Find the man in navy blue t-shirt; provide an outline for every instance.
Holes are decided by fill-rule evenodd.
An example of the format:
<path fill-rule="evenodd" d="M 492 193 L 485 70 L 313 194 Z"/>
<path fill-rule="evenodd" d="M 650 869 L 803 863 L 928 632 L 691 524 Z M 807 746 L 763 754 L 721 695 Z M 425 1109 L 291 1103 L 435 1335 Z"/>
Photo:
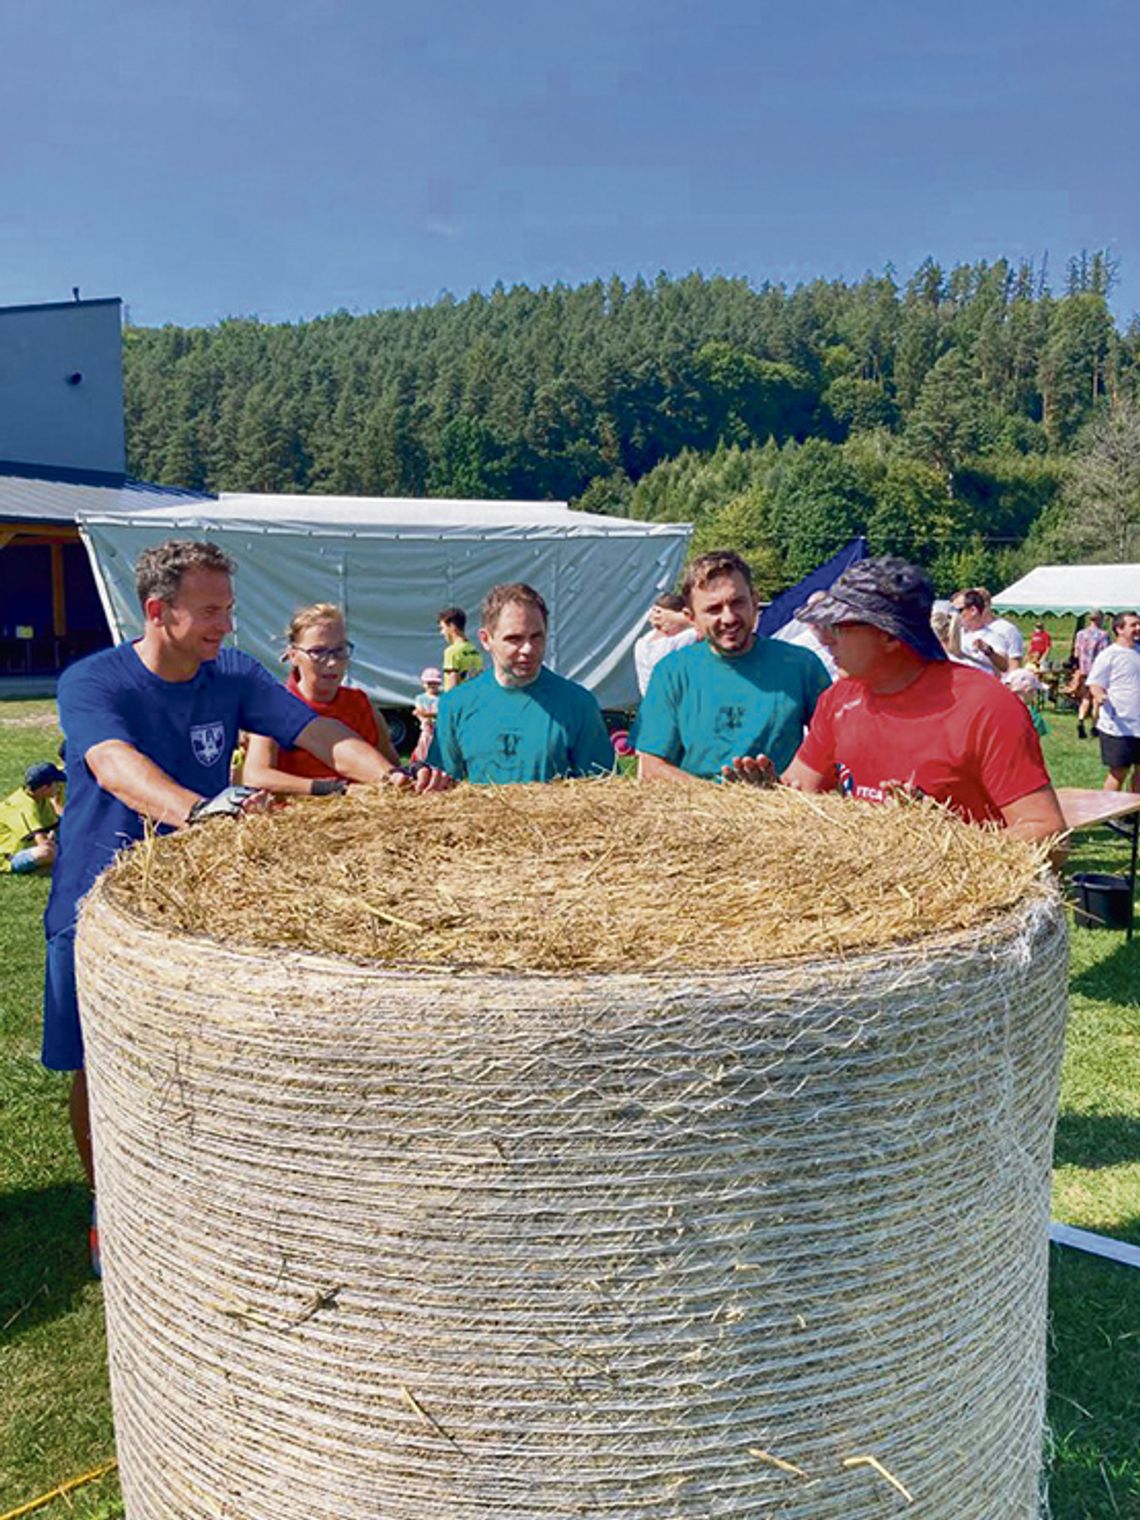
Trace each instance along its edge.
<path fill-rule="evenodd" d="M 250 656 L 220 646 L 233 625 L 232 562 L 213 544 L 176 539 L 143 551 L 135 571 L 144 620 L 143 637 L 87 658 L 63 672 L 58 689 L 59 714 L 67 745 L 68 797 L 59 833 L 59 850 L 44 924 L 48 942 L 42 1062 L 51 1069 L 74 1071 L 70 1110 L 73 1133 L 91 1185 L 93 1178 L 82 1039 L 74 979 L 74 934 L 78 902 L 121 847 L 142 837 L 145 818 L 165 830 L 184 826 L 197 805 L 224 792 L 239 728 L 269 735 L 283 748 L 303 747 L 350 780 L 412 786 L 421 791 L 449 785 L 443 774 L 425 768 L 413 780 L 347 726 L 315 714 Z"/>

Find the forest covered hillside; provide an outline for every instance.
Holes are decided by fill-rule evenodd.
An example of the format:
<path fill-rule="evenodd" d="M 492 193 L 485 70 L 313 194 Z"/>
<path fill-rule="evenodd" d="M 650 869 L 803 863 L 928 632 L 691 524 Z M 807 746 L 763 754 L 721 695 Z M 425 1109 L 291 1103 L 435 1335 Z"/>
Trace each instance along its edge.
<path fill-rule="evenodd" d="M 1002 260 L 944 270 L 929 259 L 904 282 L 891 271 L 853 283 L 816 281 L 793 289 L 719 276 L 504 289 L 420 307 L 278 325 L 234 318 L 211 328 L 126 329 L 125 358 L 129 468 L 139 478 L 216 490 L 565 499 L 590 510 L 696 522 L 696 545 L 731 543 L 751 554 L 766 590 L 792 579 L 858 530 L 867 532 L 874 550 L 904 552 L 928 564 L 942 585 L 999 579 L 1027 557 L 1064 544 L 1077 519 L 1097 537 L 1084 479 L 1106 429 L 1131 435 L 1140 407 L 1140 323 L 1119 330 L 1108 307 L 1113 264 L 1101 253 L 1072 260 L 1057 295 L 1043 270 Z M 1140 514 L 1130 482 L 1101 559 L 1119 554 Z"/>

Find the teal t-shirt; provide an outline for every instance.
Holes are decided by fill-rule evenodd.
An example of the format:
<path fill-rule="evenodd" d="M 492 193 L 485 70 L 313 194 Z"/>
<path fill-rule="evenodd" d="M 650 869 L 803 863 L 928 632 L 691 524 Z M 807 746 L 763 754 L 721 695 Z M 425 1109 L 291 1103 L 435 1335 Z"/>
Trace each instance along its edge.
<path fill-rule="evenodd" d="M 613 770 L 614 753 L 597 700 L 587 689 L 543 667 L 534 682 L 525 687 L 502 687 L 490 670 L 441 695 L 436 728 L 429 753 L 429 763 L 456 778 L 483 785 L 548 781 L 560 777 L 580 777 Z"/>
<path fill-rule="evenodd" d="M 747 654 L 724 656 L 703 641 L 668 654 L 654 669 L 637 721 L 636 749 L 657 756 L 694 775 L 714 779 L 735 757 L 767 755 L 780 774 L 794 757 L 821 694 L 831 682 L 822 661 L 806 649 L 778 640 L 757 638 Z"/>

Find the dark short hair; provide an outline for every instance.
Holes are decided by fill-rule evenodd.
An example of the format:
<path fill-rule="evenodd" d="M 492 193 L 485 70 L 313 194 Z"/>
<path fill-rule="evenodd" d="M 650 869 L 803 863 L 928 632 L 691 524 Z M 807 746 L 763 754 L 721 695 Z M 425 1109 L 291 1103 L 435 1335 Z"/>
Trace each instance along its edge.
<path fill-rule="evenodd" d="M 1117 613 L 1113 618 L 1112 623 L 1113 634 L 1118 634 L 1127 618 L 1138 616 L 1135 612 L 1128 611 Z"/>
<path fill-rule="evenodd" d="M 960 593 L 963 607 L 968 607 L 975 610 L 986 611 L 988 604 L 980 589 L 972 588 Z"/>
<path fill-rule="evenodd" d="M 685 603 L 690 605 L 692 592 L 696 589 L 703 589 L 712 581 L 729 575 L 739 575 L 745 580 L 750 592 L 754 591 L 751 568 L 745 560 L 734 551 L 726 549 L 713 551 L 702 555 L 692 561 L 686 570 L 681 589 L 681 594 Z"/>
<path fill-rule="evenodd" d="M 457 606 L 450 606 L 441 610 L 437 615 L 436 621 L 446 623 L 455 627 L 462 633 L 466 631 L 467 619 L 466 611 Z"/>
<path fill-rule="evenodd" d="M 653 605 L 667 610 L 679 612 L 683 611 L 686 605 L 684 597 L 677 593 L 665 592 L 655 598 Z"/>
<path fill-rule="evenodd" d="M 489 590 L 482 604 L 482 626 L 489 630 L 494 628 L 504 608 L 513 603 L 532 607 L 539 611 L 545 624 L 550 620 L 547 605 L 541 595 L 532 587 L 524 583 L 500 583 Z"/>
<path fill-rule="evenodd" d="M 141 607 L 150 597 L 170 602 L 175 599 L 183 576 L 193 568 L 219 572 L 232 576 L 236 571 L 235 562 L 212 542 L 174 539 L 143 550 L 135 565 L 136 590 Z"/>

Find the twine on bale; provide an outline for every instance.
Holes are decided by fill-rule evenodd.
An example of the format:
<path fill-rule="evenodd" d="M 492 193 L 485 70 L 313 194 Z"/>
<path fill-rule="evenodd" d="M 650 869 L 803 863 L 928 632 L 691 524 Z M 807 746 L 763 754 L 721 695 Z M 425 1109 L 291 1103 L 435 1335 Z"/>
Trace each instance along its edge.
<path fill-rule="evenodd" d="M 691 969 L 580 973 L 588 949 L 574 882 L 548 872 L 545 910 L 566 932 L 570 971 L 371 964 L 302 950 L 228 944 L 169 925 L 153 884 L 175 879 L 191 837 L 155 844 L 144 905 L 142 851 L 94 891 L 82 915 L 78 960 L 93 1102 L 117 1439 L 129 1520 L 392 1520 L 778 1516 L 788 1520 L 874 1520 L 913 1508 L 927 1520 L 1036 1517 L 1042 1435 L 1049 1164 L 1065 1004 L 1063 915 L 1028 853 L 938 815 L 928 879 L 942 876 L 944 831 L 969 886 L 1005 858 L 1015 896 L 970 927 L 936 931 L 917 867 L 903 866 L 921 938 L 872 953 Z M 881 871 L 877 848 L 789 799 L 784 832 L 765 818 L 747 844 L 780 882 L 797 874 L 778 853 L 792 844 L 819 897 L 837 886 L 818 828 L 849 870 Z M 247 849 L 260 858 L 288 814 L 213 835 L 221 874 Z M 546 812 L 539 830 L 552 849 L 570 849 L 575 825 Z M 246 932 L 261 932 L 256 860 L 247 879 Z M 695 852 L 711 825 L 673 797 Z M 675 956 L 688 928 L 718 941 L 681 911 L 668 929 Z M 471 859 L 486 861 L 487 832 L 469 824 Z M 375 826 L 373 847 L 394 855 L 402 839 Z M 605 956 L 627 931 L 599 922 Z M 588 787 L 549 789 L 571 810 Z M 877 819 L 879 810 L 849 808 L 838 821 Z M 531 942 L 541 963 L 553 940 L 541 929 Z M 702 917 L 717 922 L 717 896 L 705 892 Z M 641 965 L 660 955 L 660 937 L 643 947 Z M 789 945 L 777 913 L 771 939 Z"/>

